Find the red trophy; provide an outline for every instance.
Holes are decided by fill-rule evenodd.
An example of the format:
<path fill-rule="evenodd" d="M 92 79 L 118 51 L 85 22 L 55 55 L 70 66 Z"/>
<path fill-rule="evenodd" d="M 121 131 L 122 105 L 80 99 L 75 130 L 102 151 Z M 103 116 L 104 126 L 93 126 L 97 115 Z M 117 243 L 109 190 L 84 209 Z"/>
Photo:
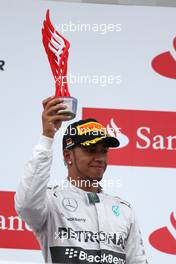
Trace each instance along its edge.
<path fill-rule="evenodd" d="M 67 76 L 67 64 L 68 60 L 69 52 L 68 52 L 70 45 L 69 41 L 67 40 L 60 34 L 57 31 L 53 26 L 50 20 L 49 14 L 49 10 L 47 10 L 46 17 L 43 23 L 42 34 L 43 39 L 42 37 L 44 47 L 47 54 L 50 65 L 55 81 L 55 97 L 60 97 L 64 101 L 63 103 L 67 105 L 67 109 L 65 110 L 61 110 L 58 112 L 66 115 L 70 115 L 72 120 L 76 115 L 77 105 L 77 99 L 73 97 L 71 97 L 68 89 Z"/>

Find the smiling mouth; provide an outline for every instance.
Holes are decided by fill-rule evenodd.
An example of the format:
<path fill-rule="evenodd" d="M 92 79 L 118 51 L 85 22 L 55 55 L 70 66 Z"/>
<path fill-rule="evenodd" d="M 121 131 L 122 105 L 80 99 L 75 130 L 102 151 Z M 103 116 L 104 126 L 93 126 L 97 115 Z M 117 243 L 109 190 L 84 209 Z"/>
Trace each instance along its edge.
<path fill-rule="evenodd" d="M 97 165 L 95 166 L 91 166 L 91 167 L 103 170 L 106 168 L 103 166 Z"/>

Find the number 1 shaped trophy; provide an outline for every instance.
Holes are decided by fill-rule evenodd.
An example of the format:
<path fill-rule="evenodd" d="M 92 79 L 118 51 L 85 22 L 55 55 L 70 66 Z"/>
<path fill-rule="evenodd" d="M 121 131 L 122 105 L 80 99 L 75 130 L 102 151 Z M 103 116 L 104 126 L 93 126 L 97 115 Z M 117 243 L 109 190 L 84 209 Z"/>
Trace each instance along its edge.
<path fill-rule="evenodd" d="M 67 109 L 63 110 L 59 110 L 59 114 L 69 115 L 70 116 L 70 120 L 74 118 L 76 116 L 77 104 L 77 99 L 73 97 L 71 97 L 68 89 L 67 74 L 67 64 L 68 60 L 69 52 L 68 52 L 70 45 L 69 41 L 64 38 L 61 34 L 59 34 L 52 24 L 50 20 L 49 14 L 49 10 L 47 10 L 46 15 L 46 17 L 43 23 L 42 34 L 42 39 L 45 50 L 47 54 L 50 65 L 55 81 L 55 97 L 59 97 L 64 100 L 63 101 L 64 104 L 67 105 Z"/>

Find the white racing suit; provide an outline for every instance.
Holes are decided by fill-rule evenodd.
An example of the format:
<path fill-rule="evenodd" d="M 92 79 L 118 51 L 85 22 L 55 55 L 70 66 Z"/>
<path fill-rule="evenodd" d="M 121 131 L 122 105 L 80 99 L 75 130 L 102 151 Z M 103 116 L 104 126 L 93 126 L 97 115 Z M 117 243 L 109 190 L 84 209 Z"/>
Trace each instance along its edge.
<path fill-rule="evenodd" d="M 46 263 L 62 263 L 95 264 L 100 263 L 104 264 L 108 263 L 119 264 L 146 264 L 147 262 L 140 233 L 135 218 L 133 210 L 129 204 L 117 197 L 111 196 L 102 192 L 97 194 L 99 201 L 91 202 L 86 191 L 84 191 L 70 184 L 65 186 L 48 189 L 47 186 L 49 180 L 52 161 L 52 139 L 42 136 L 39 143 L 34 149 L 33 158 L 27 163 L 24 176 L 22 178 L 15 196 L 15 206 L 18 213 L 23 220 L 31 227 L 37 238 L 40 244 L 43 254 Z"/>

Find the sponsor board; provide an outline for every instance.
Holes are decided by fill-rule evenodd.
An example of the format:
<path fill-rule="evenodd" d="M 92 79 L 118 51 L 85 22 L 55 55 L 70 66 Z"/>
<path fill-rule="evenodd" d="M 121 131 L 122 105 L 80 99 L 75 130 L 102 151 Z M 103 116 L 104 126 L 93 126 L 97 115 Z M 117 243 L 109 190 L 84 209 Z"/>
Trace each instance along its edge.
<path fill-rule="evenodd" d="M 109 109 L 97 108 L 83 108 L 82 115 L 83 118 L 93 117 L 105 126 L 111 135 L 117 137 L 120 142 L 120 147 L 115 149 L 110 150 L 108 163 L 111 165 L 144 166 L 155 167 L 168 167 L 175 168 L 176 166 L 175 158 L 176 152 L 176 112 L 153 111 L 135 110 Z"/>
<path fill-rule="evenodd" d="M 0 238 L 1 236 L 0 243 L 0 248 L 4 248 L 23 249 L 36 249 L 36 250 L 40 249 L 40 247 L 34 235 L 31 231 L 31 230 L 25 222 L 21 220 L 21 219 L 17 214 L 14 207 L 14 194 L 16 193 L 12 192 L 0 191 L 0 201 L 4 201 L 0 203 Z"/>

